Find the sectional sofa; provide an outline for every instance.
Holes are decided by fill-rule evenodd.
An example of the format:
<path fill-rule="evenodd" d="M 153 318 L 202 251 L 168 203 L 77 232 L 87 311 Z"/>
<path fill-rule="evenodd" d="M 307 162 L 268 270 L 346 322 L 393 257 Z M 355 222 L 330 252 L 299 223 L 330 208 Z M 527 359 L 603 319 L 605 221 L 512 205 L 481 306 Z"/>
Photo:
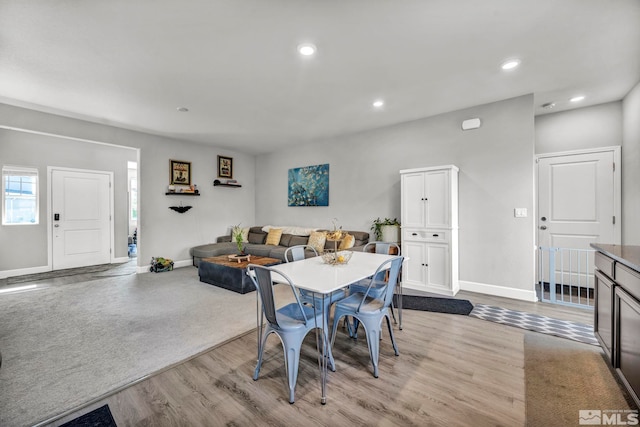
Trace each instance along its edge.
<path fill-rule="evenodd" d="M 300 227 L 282 227 L 283 232 L 277 245 L 270 244 L 266 244 L 269 229 L 278 227 L 270 226 L 253 226 L 248 229 L 247 238 L 244 247 L 246 253 L 257 256 L 265 256 L 282 260 L 284 261 L 284 254 L 287 249 L 292 246 L 308 244 L 310 236 L 303 233 L 311 233 L 312 228 L 307 229 Z M 231 235 L 219 236 L 214 243 L 197 246 L 190 249 L 190 254 L 192 258 L 194 266 L 198 266 L 200 262 L 203 258 L 225 255 L 229 255 L 238 253 L 237 244 L 233 241 Z M 348 250 L 361 251 L 365 245 L 369 242 L 369 233 L 360 231 L 344 231 L 353 236 L 355 240 L 353 244 Z M 334 249 L 334 243 L 330 241 L 326 241 L 324 247 L 326 249 Z M 314 256 L 313 251 L 307 250 L 306 257 Z"/>

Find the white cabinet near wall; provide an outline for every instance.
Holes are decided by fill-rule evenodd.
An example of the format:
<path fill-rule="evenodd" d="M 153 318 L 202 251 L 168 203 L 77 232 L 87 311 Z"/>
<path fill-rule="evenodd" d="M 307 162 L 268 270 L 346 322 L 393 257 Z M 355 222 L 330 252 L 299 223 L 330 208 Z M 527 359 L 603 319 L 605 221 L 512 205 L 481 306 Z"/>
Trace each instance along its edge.
<path fill-rule="evenodd" d="M 452 296 L 459 291 L 458 268 L 458 168 L 452 165 L 446 166 L 401 170 L 401 214 L 402 234 L 401 238 L 402 252 L 408 259 L 403 268 L 402 285 L 408 288 Z"/>

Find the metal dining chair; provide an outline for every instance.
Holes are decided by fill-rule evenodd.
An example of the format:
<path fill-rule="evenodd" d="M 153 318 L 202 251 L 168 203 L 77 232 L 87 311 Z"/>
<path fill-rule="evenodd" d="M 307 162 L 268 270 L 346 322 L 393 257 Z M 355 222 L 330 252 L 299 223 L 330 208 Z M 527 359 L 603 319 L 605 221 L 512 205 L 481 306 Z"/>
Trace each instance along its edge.
<path fill-rule="evenodd" d="M 314 305 L 315 307 L 319 308 L 324 306 L 325 313 L 327 313 L 327 317 L 328 319 L 329 309 L 332 304 L 342 299 L 346 296 L 346 290 L 342 289 L 333 292 L 328 296 L 323 297 L 314 295 L 314 293 L 307 291 L 303 289 L 299 289 L 300 298 L 303 303 Z M 305 250 L 311 250 L 317 257 L 318 255 L 316 249 L 308 245 L 297 245 L 288 248 L 283 255 L 286 262 L 293 262 L 305 259 Z"/>
<path fill-rule="evenodd" d="M 247 273 L 254 283 L 262 304 L 262 309 L 267 322 L 264 333 L 259 334 L 258 359 L 253 378 L 258 381 L 259 373 L 261 368 L 266 340 L 271 333 L 277 334 L 281 341 L 284 352 L 284 360 L 288 378 L 289 402 L 294 404 L 301 346 L 306 335 L 313 329 L 320 330 L 321 334 L 316 341 L 327 346 L 328 365 L 331 370 L 335 372 L 335 365 L 328 339 L 328 325 L 321 312 L 313 307 L 302 304 L 296 287 L 288 277 L 273 268 L 250 264 L 247 268 Z M 295 302 L 289 303 L 277 309 L 273 288 L 272 272 L 275 272 L 288 284 L 295 298 Z M 261 315 L 259 331 L 263 328 Z"/>
<path fill-rule="evenodd" d="M 400 355 L 398 350 L 390 320 L 390 307 L 404 257 L 397 256 L 382 263 L 378 268 L 375 273 L 369 280 L 369 284 L 364 292 L 356 292 L 336 303 L 331 338 L 331 347 L 334 345 L 338 322 L 342 316 L 350 316 L 362 323 L 365 330 L 371 360 L 373 367 L 373 376 L 378 378 L 378 368 L 379 352 L 382 328 L 382 320 L 386 319 L 389 332 L 395 355 Z M 370 291 L 375 288 L 382 289 L 379 297 L 370 296 Z"/>
<path fill-rule="evenodd" d="M 397 255 L 401 255 L 400 247 L 397 243 L 374 241 L 366 244 L 361 251 L 366 252 L 370 252 L 370 248 L 373 248 L 373 253 L 386 254 L 390 254 L 392 248 L 396 250 Z M 395 323 L 399 324 L 399 329 L 402 330 L 402 285 L 399 279 L 398 284 L 399 291 L 398 296 L 398 317 L 399 321 L 396 319 L 393 300 L 390 309 Z M 364 280 L 349 286 L 349 294 L 357 292 L 363 292 L 369 286 L 369 279 Z M 380 298 L 383 292 L 382 287 L 375 287 L 371 289 L 370 294 L 373 297 Z M 354 322 L 353 329 L 353 333 L 352 338 L 357 336 L 358 323 Z M 385 274 L 383 271 L 381 274 Z"/>

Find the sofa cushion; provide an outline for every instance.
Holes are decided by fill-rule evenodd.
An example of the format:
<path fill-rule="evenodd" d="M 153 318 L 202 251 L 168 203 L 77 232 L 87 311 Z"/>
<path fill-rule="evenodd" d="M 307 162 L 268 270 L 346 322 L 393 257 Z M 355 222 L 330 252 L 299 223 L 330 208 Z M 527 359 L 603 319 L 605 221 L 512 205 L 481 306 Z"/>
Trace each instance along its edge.
<path fill-rule="evenodd" d="M 338 250 L 344 250 L 352 248 L 355 244 L 355 237 L 352 235 L 347 233 L 341 240 L 339 246 Z"/>
<path fill-rule="evenodd" d="M 287 247 L 291 246 L 290 243 L 291 239 L 293 236 L 293 235 L 285 233 L 283 233 L 280 239 L 279 245 L 282 246 Z"/>
<path fill-rule="evenodd" d="M 266 238 L 266 234 L 264 233 L 257 233 L 253 232 L 250 230 L 248 234 L 248 242 L 254 244 L 263 244 Z"/>
<path fill-rule="evenodd" d="M 275 248 L 270 245 L 258 244 L 254 244 L 248 243 L 245 247 L 245 252 L 251 255 L 269 257 L 270 252 Z"/>
<path fill-rule="evenodd" d="M 307 245 L 309 240 L 309 236 L 292 236 L 290 241 L 288 245 L 286 245 L 290 247 L 300 245 Z"/>
<path fill-rule="evenodd" d="M 326 232 L 312 232 L 309 237 L 308 241 L 308 245 L 313 247 L 318 253 L 322 253 L 324 251 L 326 239 Z"/>
<path fill-rule="evenodd" d="M 271 245 L 278 246 L 282 235 L 282 229 L 271 228 L 268 233 L 267 236 L 265 244 L 267 245 Z"/>

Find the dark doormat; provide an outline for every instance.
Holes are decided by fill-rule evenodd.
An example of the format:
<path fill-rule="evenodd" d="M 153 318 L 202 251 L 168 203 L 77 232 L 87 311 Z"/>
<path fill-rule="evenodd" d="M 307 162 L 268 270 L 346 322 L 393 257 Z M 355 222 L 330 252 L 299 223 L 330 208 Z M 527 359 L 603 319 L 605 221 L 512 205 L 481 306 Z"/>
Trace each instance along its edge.
<path fill-rule="evenodd" d="M 60 427 L 117 427 L 109 408 L 107 404 L 92 411 L 66 423 Z"/>
<path fill-rule="evenodd" d="M 473 310 L 473 306 L 468 300 L 448 298 L 426 297 L 420 296 L 402 295 L 402 309 L 427 311 L 452 314 L 467 315 Z M 397 308 L 398 302 L 398 295 L 394 295 L 394 304 Z"/>

